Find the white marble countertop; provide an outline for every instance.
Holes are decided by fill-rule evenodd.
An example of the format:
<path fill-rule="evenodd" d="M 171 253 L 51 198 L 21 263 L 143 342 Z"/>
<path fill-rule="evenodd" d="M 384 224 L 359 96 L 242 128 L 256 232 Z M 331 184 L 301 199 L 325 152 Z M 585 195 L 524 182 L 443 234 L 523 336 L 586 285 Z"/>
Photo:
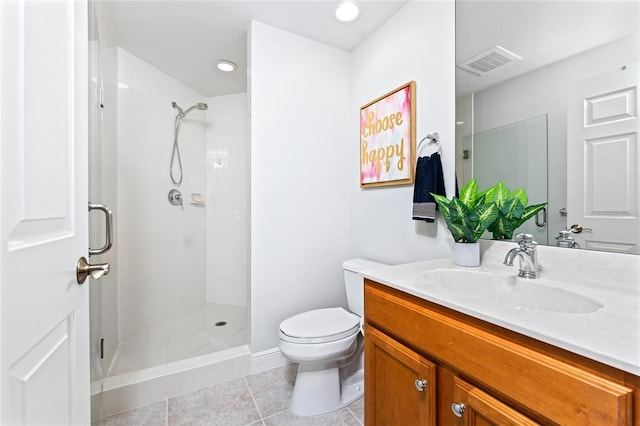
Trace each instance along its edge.
<path fill-rule="evenodd" d="M 478 300 L 429 282 L 424 276 L 425 272 L 441 269 L 457 269 L 503 275 L 518 275 L 517 260 L 512 267 L 503 266 L 502 260 L 512 244 L 500 242 L 483 243 L 482 263 L 480 267 L 468 268 L 455 266 L 452 257 L 386 267 L 362 272 L 361 275 L 374 281 L 477 318 L 631 373 L 640 376 L 640 256 L 620 255 L 605 253 L 590 253 L 580 250 L 539 247 L 539 262 L 543 266 L 540 282 L 557 284 L 558 289 L 580 294 L 601 303 L 602 307 L 595 312 L 585 313 L 565 313 L 545 311 Z"/>

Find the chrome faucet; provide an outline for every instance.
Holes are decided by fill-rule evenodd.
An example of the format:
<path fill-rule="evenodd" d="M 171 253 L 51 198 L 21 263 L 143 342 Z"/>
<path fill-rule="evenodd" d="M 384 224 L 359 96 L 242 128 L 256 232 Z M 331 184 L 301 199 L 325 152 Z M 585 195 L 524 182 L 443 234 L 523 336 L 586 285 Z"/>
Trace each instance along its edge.
<path fill-rule="evenodd" d="M 575 224 L 565 230 L 560 231 L 558 237 L 556 237 L 556 245 L 560 247 L 573 248 L 581 248 L 572 236 L 573 233 L 578 234 L 584 232 L 590 232 L 594 231 L 590 228 L 583 228 L 580 224 Z"/>
<path fill-rule="evenodd" d="M 558 237 L 556 237 L 556 244 L 558 247 L 573 248 L 580 248 L 579 244 L 576 242 L 572 236 L 573 231 L 569 229 L 560 231 Z"/>
<path fill-rule="evenodd" d="M 520 267 L 518 275 L 520 277 L 533 279 L 538 278 L 539 268 L 536 249 L 537 243 L 533 240 L 533 236 L 529 234 L 517 234 L 518 242 L 519 246 L 510 250 L 505 257 L 503 264 L 509 266 L 513 266 L 513 260 L 517 255 L 520 259 Z"/>

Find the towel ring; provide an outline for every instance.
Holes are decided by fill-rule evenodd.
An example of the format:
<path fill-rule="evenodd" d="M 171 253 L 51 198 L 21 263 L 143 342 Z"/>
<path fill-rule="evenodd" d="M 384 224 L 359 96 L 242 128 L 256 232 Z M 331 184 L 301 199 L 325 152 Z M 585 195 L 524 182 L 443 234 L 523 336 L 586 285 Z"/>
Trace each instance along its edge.
<path fill-rule="evenodd" d="M 435 143 L 438 147 L 437 151 L 440 155 L 441 153 L 441 146 L 439 140 L 440 135 L 436 132 L 432 133 L 434 134 L 429 134 L 420 141 L 418 145 L 417 150 L 418 155 L 420 154 L 420 150 L 424 141 L 428 140 L 427 146 L 428 145 Z"/>

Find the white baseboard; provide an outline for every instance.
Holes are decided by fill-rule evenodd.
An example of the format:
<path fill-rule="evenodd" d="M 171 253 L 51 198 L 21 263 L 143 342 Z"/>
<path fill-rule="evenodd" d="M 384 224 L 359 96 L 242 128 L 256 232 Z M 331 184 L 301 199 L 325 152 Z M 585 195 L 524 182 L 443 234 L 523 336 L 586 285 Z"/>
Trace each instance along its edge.
<path fill-rule="evenodd" d="M 278 347 L 277 347 L 255 353 L 252 353 L 251 357 L 250 374 L 254 374 L 275 368 L 283 366 L 291 362 L 283 356 Z"/>

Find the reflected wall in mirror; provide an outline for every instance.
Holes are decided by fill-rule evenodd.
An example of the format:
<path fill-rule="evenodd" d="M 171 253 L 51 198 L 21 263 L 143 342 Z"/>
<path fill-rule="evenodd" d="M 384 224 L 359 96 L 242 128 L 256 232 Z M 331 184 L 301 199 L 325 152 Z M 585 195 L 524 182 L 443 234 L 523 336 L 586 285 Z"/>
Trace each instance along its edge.
<path fill-rule="evenodd" d="M 531 199 L 535 203 L 548 201 L 546 226 L 538 227 L 532 221 L 527 226 L 546 236 L 546 244 L 557 245 L 559 233 L 577 223 L 586 231 L 570 234 L 580 248 L 640 254 L 640 236 L 639 207 L 640 151 L 638 147 L 638 86 L 640 82 L 640 69 L 636 65 L 640 60 L 640 1 L 506 1 L 456 0 L 456 171 L 461 187 L 472 177 L 478 178 L 489 173 L 490 179 L 501 179 L 512 189 L 523 186 L 529 194 L 536 193 L 533 182 L 509 183 L 511 166 L 516 165 L 529 173 L 546 175 L 546 200 Z M 506 130 L 540 116 L 546 117 L 547 153 L 538 147 L 519 151 L 512 147 L 506 148 L 493 138 Z M 487 153 L 490 144 L 500 148 Z M 507 136 L 518 146 L 517 137 Z"/>

